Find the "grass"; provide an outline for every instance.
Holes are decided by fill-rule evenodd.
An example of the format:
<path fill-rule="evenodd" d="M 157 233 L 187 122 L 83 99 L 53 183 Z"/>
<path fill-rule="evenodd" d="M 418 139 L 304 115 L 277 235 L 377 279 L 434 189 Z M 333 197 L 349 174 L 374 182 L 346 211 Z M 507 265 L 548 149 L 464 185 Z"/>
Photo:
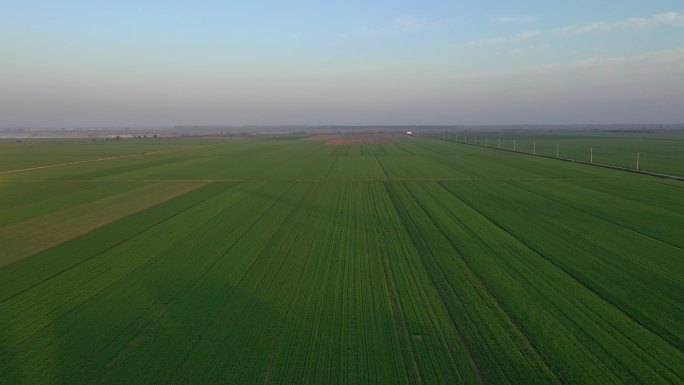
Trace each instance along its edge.
<path fill-rule="evenodd" d="M 128 183 L 108 186 L 103 192 L 100 188 L 89 191 L 88 198 L 76 193 L 78 199 L 85 199 L 86 203 L 76 202 L 72 199 L 55 201 L 51 199 L 39 203 L 18 208 L 7 213 L 4 221 L 15 222 L 0 227 L 0 244 L 4 245 L 0 253 L 0 266 L 6 265 L 72 238 L 79 236 L 99 227 L 163 201 L 185 193 L 204 184 L 201 182 L 158 182 L 145 185 L 137 188 Z M 107 196 L 92 196 L 94 192 L 107 194 Z M 72 204 L 72 207 L 63 207 L 63 203 Z M 86 201 L 90 199 L 98 199 L 91 202 Z"/>
<path fill-rule="evenodd" d="M 120 153 L 145 152 L 149 154 L 0 175 L 0 250 L 26 249 L 0 268 L 0 380 L 15 384 L 216 384 L 501 384 L 680 384 L 684 379 L 684 306 L 684 236 L 684 184 L 647 176 L 422 138 L 383 144 L 337 146 L 292 137 L 288 140 L 173 140 L 173 151 L 151 153 L 160 145 L 153 141 L 119 141 Z M 87 159 L 95 154 L 77 151 L 87 144 L 59 141 L 25 146 L 26 152 L 3 162 L 24 167 L 35 150 L 35 164 L 56 164 L 54 154 L 71 154 L 71 159 Z"/>

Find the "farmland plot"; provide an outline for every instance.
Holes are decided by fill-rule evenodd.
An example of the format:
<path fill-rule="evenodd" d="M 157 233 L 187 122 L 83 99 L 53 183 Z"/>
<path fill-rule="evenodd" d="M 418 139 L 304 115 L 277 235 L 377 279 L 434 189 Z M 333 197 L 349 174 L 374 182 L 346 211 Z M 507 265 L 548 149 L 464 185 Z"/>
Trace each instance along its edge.
<path fill-rule="evenodd" d="M 379 140 L 332 144 L 321 140 L 250 140 L 172 143 L 183 150 L 6 174 L 0 178 L 0 252 L 16 255 L 0 267 L 0 382 L 11 384 L 678 384 L 684 383 L 684 235 L 684 188 L 681 184 L 621 172 L 427 139 Z M 70 149 L 48 149 L 50 154 L 68 153 L 82 144 L 68 144 Z M 26 164 L 27 154 L 3 164 Z M 72 155 L 73 160 L 93 156 L 90 152 Z"/>

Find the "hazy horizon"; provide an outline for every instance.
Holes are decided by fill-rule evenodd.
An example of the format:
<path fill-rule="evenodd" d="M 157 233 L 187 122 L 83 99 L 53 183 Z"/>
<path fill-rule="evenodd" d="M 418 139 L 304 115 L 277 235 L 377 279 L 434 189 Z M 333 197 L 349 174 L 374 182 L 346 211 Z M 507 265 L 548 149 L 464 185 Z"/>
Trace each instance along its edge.
<path fill-rule="evenodd" d="M 600 4 L 583 0 L 561 5 L 531 0 L 512 3 L 491 0 L 471 4 L 459 1 L 376 1 L 316 2 L 300 0 L 287 2 L 263 1 L 244 3 L 153 1 L 142 4 L 128 0 L 104 5 L 83 1 L 26 1 L 5 3 L 0 18 L 0 48 L 5 56 L 0 63 L 0 127 L 125 127 L 196 125 L 430 125 L 599 124 L 680 124 L 684 122 L 684 2 L 671 0 L 655 2 L 609 0 Z"/>

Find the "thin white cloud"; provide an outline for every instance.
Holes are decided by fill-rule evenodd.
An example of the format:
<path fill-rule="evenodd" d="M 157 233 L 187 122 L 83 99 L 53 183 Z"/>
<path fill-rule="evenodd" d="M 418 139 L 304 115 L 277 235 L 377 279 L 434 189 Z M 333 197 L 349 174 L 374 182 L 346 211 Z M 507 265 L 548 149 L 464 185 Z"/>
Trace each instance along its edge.
<path fill-rule="evenodd" d="M 384 24 L 372 26 L 365 26 L 354 29 L 352 32 L 340 34 L 337 36 L 344 39 L 348 38 L 369 37 L 387 37 L 403 33 L 420 32 L 434 30 L 445 27 L 448 23 L 443 20 L 412 16 L 401 16 L 393 19 Z"/>
<path fill-rule="evenodd" d="M 492 46 L 508 43 L 521 42 L 532 39 L 540 35 L 543 32 L 538 30 L 534 30 L 532 31 L 527 31 L 519 33 L 513 36 L 503 37 L 503 36 L 487 39 L 470 41 L 466 45 L 472 48 Z"/>
<path fill-rule="evenodd" d="M 492 46 L 509 43 L 515 43 L 543 36 L 573 36 L 598 32 L 634 29 L 643 29 L 661 27 L 675 27 L 684 26 L 684 15 L 676 12 L 669 12 L 655 15 L 651 17 L 637 17 L 628 19 L 618 22 L 599 22 L 582 25 L 570 25 L 554 29 L 542 31 L 530 31 L 511 36 L 501 36 L 487 39 L 475 40 L 466 43 L 466 46 L 472 48 Z"/>
<path fill-rule="evenodd" d="M 400 30 L 423 30 L 434 29 L 442 27 L 444 23 L 442 20 L 425 18 L 409 16 L 396 17 L 392 22 L 392 28 Z"/>
<path fill-rule="evenodd" d="M 491 21 L 495 23 L 506 24 L 526 24 L 535 22 L 539 20 L 539 17 L 534 15 L 505 15 L 503 16 L 497 16 L 492 18 Z"/>
<path fill-rule="evenodd" d="M 644 18 L 642 17 L 631 18 L 623 21 L 614 23 L 600 22 L 584 25 L 572 25 L 560 28 L 554 31 L 560 34 L 567 35 L 576 35 L 595 32 L 631 29 L 641 29 L 658 27 L 663 26 L 684 26 L 684 15 L 676 12 L 668 12 Z"/>
<path fill-rule="evenodd" d="M 645 73 L 649 72 L 666 73 L 675 72 L 684 73 L 684 68 L 681 64 L 684 60 L 684 48 L 671 49 L 656 51 L 633 56 L 627 56 L 603 58 L 593 57 L 566 63 L 552 63 L 525 67 L 511 72 L 514 73 L 543 74 L 564 73 L 589 70 L 594 71 L 601 69 L 614 71 L 618 70 Z"/>

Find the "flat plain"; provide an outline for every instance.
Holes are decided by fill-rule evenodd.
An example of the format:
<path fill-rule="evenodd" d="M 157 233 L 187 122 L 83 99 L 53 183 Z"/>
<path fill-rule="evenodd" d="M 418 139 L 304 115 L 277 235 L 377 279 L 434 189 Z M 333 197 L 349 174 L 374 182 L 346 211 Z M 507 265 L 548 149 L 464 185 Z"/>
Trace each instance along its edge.
<path fill-rule="evenodd" d="M 387 140 L 304 138 L 287 136 L 274 139 L 159 139 L 106 141 L 0 141 L 0 382 L 10 384 L 667 384 L 684 384 L 684 182 L 431 139 L 394 136 Z M 670 150 L 662 154 L 663 173 L 684 170 L 680 151 Z"/>
<path fill-rule="evenodd" d="M 638 161 L 640 170 L 673 175 L 684 176 L 684 129 L 674 130 L 631 131 L 609 130 L 550 131 L 538 130 L 516 130 L 511 129 L 504 131 L 476 132 L 432 132 L 431 136 L 444 140 L 463 142 L 494 148 L 498 148 L 553 157 L 558 157 L 580 161 L 597 163 L 635 169 Z"/>

